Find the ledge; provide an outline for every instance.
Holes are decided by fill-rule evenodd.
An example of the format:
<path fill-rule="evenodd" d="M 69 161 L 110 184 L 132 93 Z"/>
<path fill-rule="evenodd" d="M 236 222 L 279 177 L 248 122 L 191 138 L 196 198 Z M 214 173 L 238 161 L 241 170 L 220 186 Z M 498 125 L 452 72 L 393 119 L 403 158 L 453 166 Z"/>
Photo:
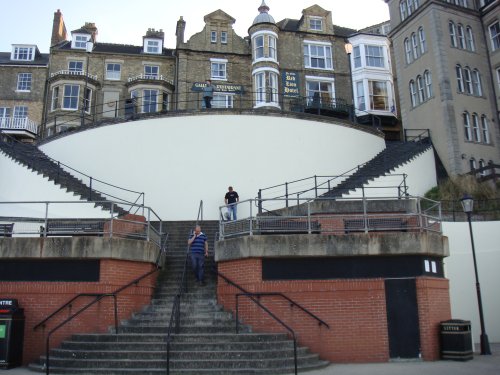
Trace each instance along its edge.
<path fill-rule="evenodd" d="M 91 237 L 63 237 L 33 238 L 17 238 L 0 238 L 0 258 L 71 258 L 94 259 L 116 259 L 143 262 L 154 263 L 158 254 L 158 248 L 150 242 L 138 240 L 117 238 Z"/>
<path fill-rule="evenodd" d="M 215 258 L 216 262 L 249 258 L 264 258 L 321 257 L 383 256 L 396 255 L 424 255 L 442 257 L 449 257 L 448 238 L 437 233 L 424 232 L 377 233 L 342 235 L 303 234 L 297 235 L 253 235 L 218 241 L 215 246 Z"/>

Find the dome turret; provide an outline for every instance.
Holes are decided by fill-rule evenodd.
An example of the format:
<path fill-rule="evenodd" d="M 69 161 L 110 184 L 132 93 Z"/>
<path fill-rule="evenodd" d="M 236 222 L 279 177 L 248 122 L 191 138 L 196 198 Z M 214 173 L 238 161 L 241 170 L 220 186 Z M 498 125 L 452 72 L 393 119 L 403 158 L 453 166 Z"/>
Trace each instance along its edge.
<path fill-rule="evenodd" d="M 275 21 L 273 17 L 268 13 L 270 9 L 267 5 L 266 6 L 265 0 L 263 0 L 261 6 L 257 9 L 260 13 L 254 20 L 252 25 L 255 25 L 261 23 L 270 23 L 275 24 Z"/>

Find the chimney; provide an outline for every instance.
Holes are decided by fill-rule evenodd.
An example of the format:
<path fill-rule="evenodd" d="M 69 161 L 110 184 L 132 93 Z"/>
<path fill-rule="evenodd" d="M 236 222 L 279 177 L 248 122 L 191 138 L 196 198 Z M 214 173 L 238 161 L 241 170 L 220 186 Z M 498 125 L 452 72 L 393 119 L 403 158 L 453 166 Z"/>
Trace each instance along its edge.
<path fill-rule="evenodd" d="M 177 46 L 178 46 L 184 43 L 184 37 L 186 22 L 184 21 L 182 16 L 180 16 L 180 18 L 177 22 L 176 32 L 177 42 Z"/>
<path fill-rule="evenodd" d="M 95 23 L 86 22 L 84 26 L 82 28 L 88 31 L 91 35 L 91 39 L 95 44 L 97 38 L 98 30 L 95 24 Z"/>
<path fill-rule="evenodd" d="M 157 31 L 153 28 L 148 28 L 145 38 L 154 38 L 161 39 L 163 43 L 164 41 L 164 33 L 162 29 L 161 29 L 158 31 Z"/>
<path fill-rule="evenodd" d="M 59 8 L 54 14 L 52 31 L 51 40 L 51 46 L 53 46 L 63 41 L 67 40 L 67 31 L 64 22 L 62 14 Z"/>

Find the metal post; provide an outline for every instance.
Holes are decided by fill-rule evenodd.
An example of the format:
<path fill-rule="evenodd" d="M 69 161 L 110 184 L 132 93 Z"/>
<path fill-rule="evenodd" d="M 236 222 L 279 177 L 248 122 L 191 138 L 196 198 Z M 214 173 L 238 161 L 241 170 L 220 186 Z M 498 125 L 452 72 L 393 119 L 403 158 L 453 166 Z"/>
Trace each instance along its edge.
<path fill-rule="evenodd" d="M 111 217 L 110 224 L 109 237 L 112 238 L 113 228 L 113 219 L 114 203 L 111 203 L 111 208 L 110 213 Z"/>
<path fill-rule="evenodd" d="M 285 188 L 286 204 L 287 209 L 288 207 L 288 182 L 286 182 L 285 184 Z"/>
<path fill-rule="evenodd" d="M 317 183 L 317 177 L 318 176 L 314 175 L 315 187 L 315 198 L 319 197 L 318 196 Z"/>
<path fill-rule="evenodd" d="M 43 237 L 47 237 L 47 233 L 48 219 L 48 210 L 49 202 L 47 202 L 45 203 L 46 207 L 45 214 Z"/>
<path fill-rule="evenodd" d="M 85 124 L 85 115 L 86 103 L 86 99 L 85 97 L 88 85 L 88 79 L 89 57 L 89 53 L 87 53 L 86 62 L 85 78 L 85 82 L 84 89 L 82 95 L 82 101 L 81 120 L 81 126 L 83 127 Z"/>
<path fill-rule="evenodd" d="M 90 186 L 89 184 L 89 200 L 92 201 L 92 182 L 93 178 L 91 177 L 89 177 L 90 181 L 89 179 Z"/>
<path fill-rule="evenodd" d="M 252 213 L 253 200 L 250 200 L 250 212 L 249 229 L 249 235 L 253 235 L 253 211 Z"/>
<path fill-rule="evenodd" d="M 263 190 L 259 189 L 258 196 L 258 213 L 261 214 L 262 214 L 262 191 Z"/>
<path fill-rule="evenodd" d="M 471 243 L 472 249 L 474 269 L 475 272 L 476 288 L 478 304 L 480 321 L 481 332 L 480 339 L 480 345 L 481 355 L 491 355 L 490 345 L 489 342 L 485 327 L 483 312 L 481 293 L 476 259 L 474 242 L 473 235 L 471 220 L 471 212 L 466 212 L 468 220 L 469 226 Z"/>

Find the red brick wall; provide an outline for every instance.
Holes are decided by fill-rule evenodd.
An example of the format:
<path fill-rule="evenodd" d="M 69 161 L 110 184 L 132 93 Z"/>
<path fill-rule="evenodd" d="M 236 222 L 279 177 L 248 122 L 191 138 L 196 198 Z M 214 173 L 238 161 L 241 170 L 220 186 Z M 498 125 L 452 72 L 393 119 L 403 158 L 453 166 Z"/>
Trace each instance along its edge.
<path fill-rule="evenodd" d="M 296 332 L 299 345 L 306 346 L 326 360 L 337 363 L 362 362 L 385 362 L 389 360 L 389 350 L 384 283 L 384 279 L 314 280 L 274 281 L 262 281 L 261 259 L 246 259 L 218 263 L 220 272 L 250 292 L 281 292 L 306 308 L 330 325 L 330 329 L 323 326 L 319 326 L 317 322 L 295 307 L 291 308 L 286 301 L 277 297 L 261 297 L 260 301 L 264 305 Z M 417 282 L 417 290 L 420 320 L 422 349 L 424 359 L 433 360 L 439 357 L 438 335 L 436 330 L 439 322 L 450 318 L 450 308 L 447 279 L 419 278 Z M 240 320 L 252 326 L 255 331 L 265 331 L 286 332 L 285 328 L 278 324 L 246 297 L 239 297 L 239 308 Z M 218 288 L 218 300 L 226 309 L 235 311 L 235 294 L 239 292 L 236 288 L 219 279 Z"/>
<path fill-rule="evenodd" d="M 59 313 L 56 317 L 47 323 L 46 327 L 41 327 L 34 331 L 33 327 L 62 305 L 79 293 L 110 293 L 154 268 L 153 264 L 119 260 L 102 259 L 100 265 L 100 282 L 94 282 L 4 282 L 0 283 L 0 297 L 5 298 L 13 298 L 18 300 L 20 307 L 24 308 L 25 320 L 23 363 L 27 364 L 36 360 L 40 355 L 45 353 L 45 342 L 47 333 L 93 298 L 85 296 L 74 302 L 72 306 Z M 106 332 L 108 328 L 114 326 L 114 317 L 113 298 L 107 297 L 86 311 L 52 335 L 50 340 L 51 348 L 59 346 L 60 342 L 75 333 Z M 144 306 L 150 303 L 156 280 L 157 273 L 155 273 L 140 282 L 138 286 L 133 285 L 119 294 L 117 299 L 118 309 L 118 321 L 128 319 L 132 313 L 138 311 Z"/>

